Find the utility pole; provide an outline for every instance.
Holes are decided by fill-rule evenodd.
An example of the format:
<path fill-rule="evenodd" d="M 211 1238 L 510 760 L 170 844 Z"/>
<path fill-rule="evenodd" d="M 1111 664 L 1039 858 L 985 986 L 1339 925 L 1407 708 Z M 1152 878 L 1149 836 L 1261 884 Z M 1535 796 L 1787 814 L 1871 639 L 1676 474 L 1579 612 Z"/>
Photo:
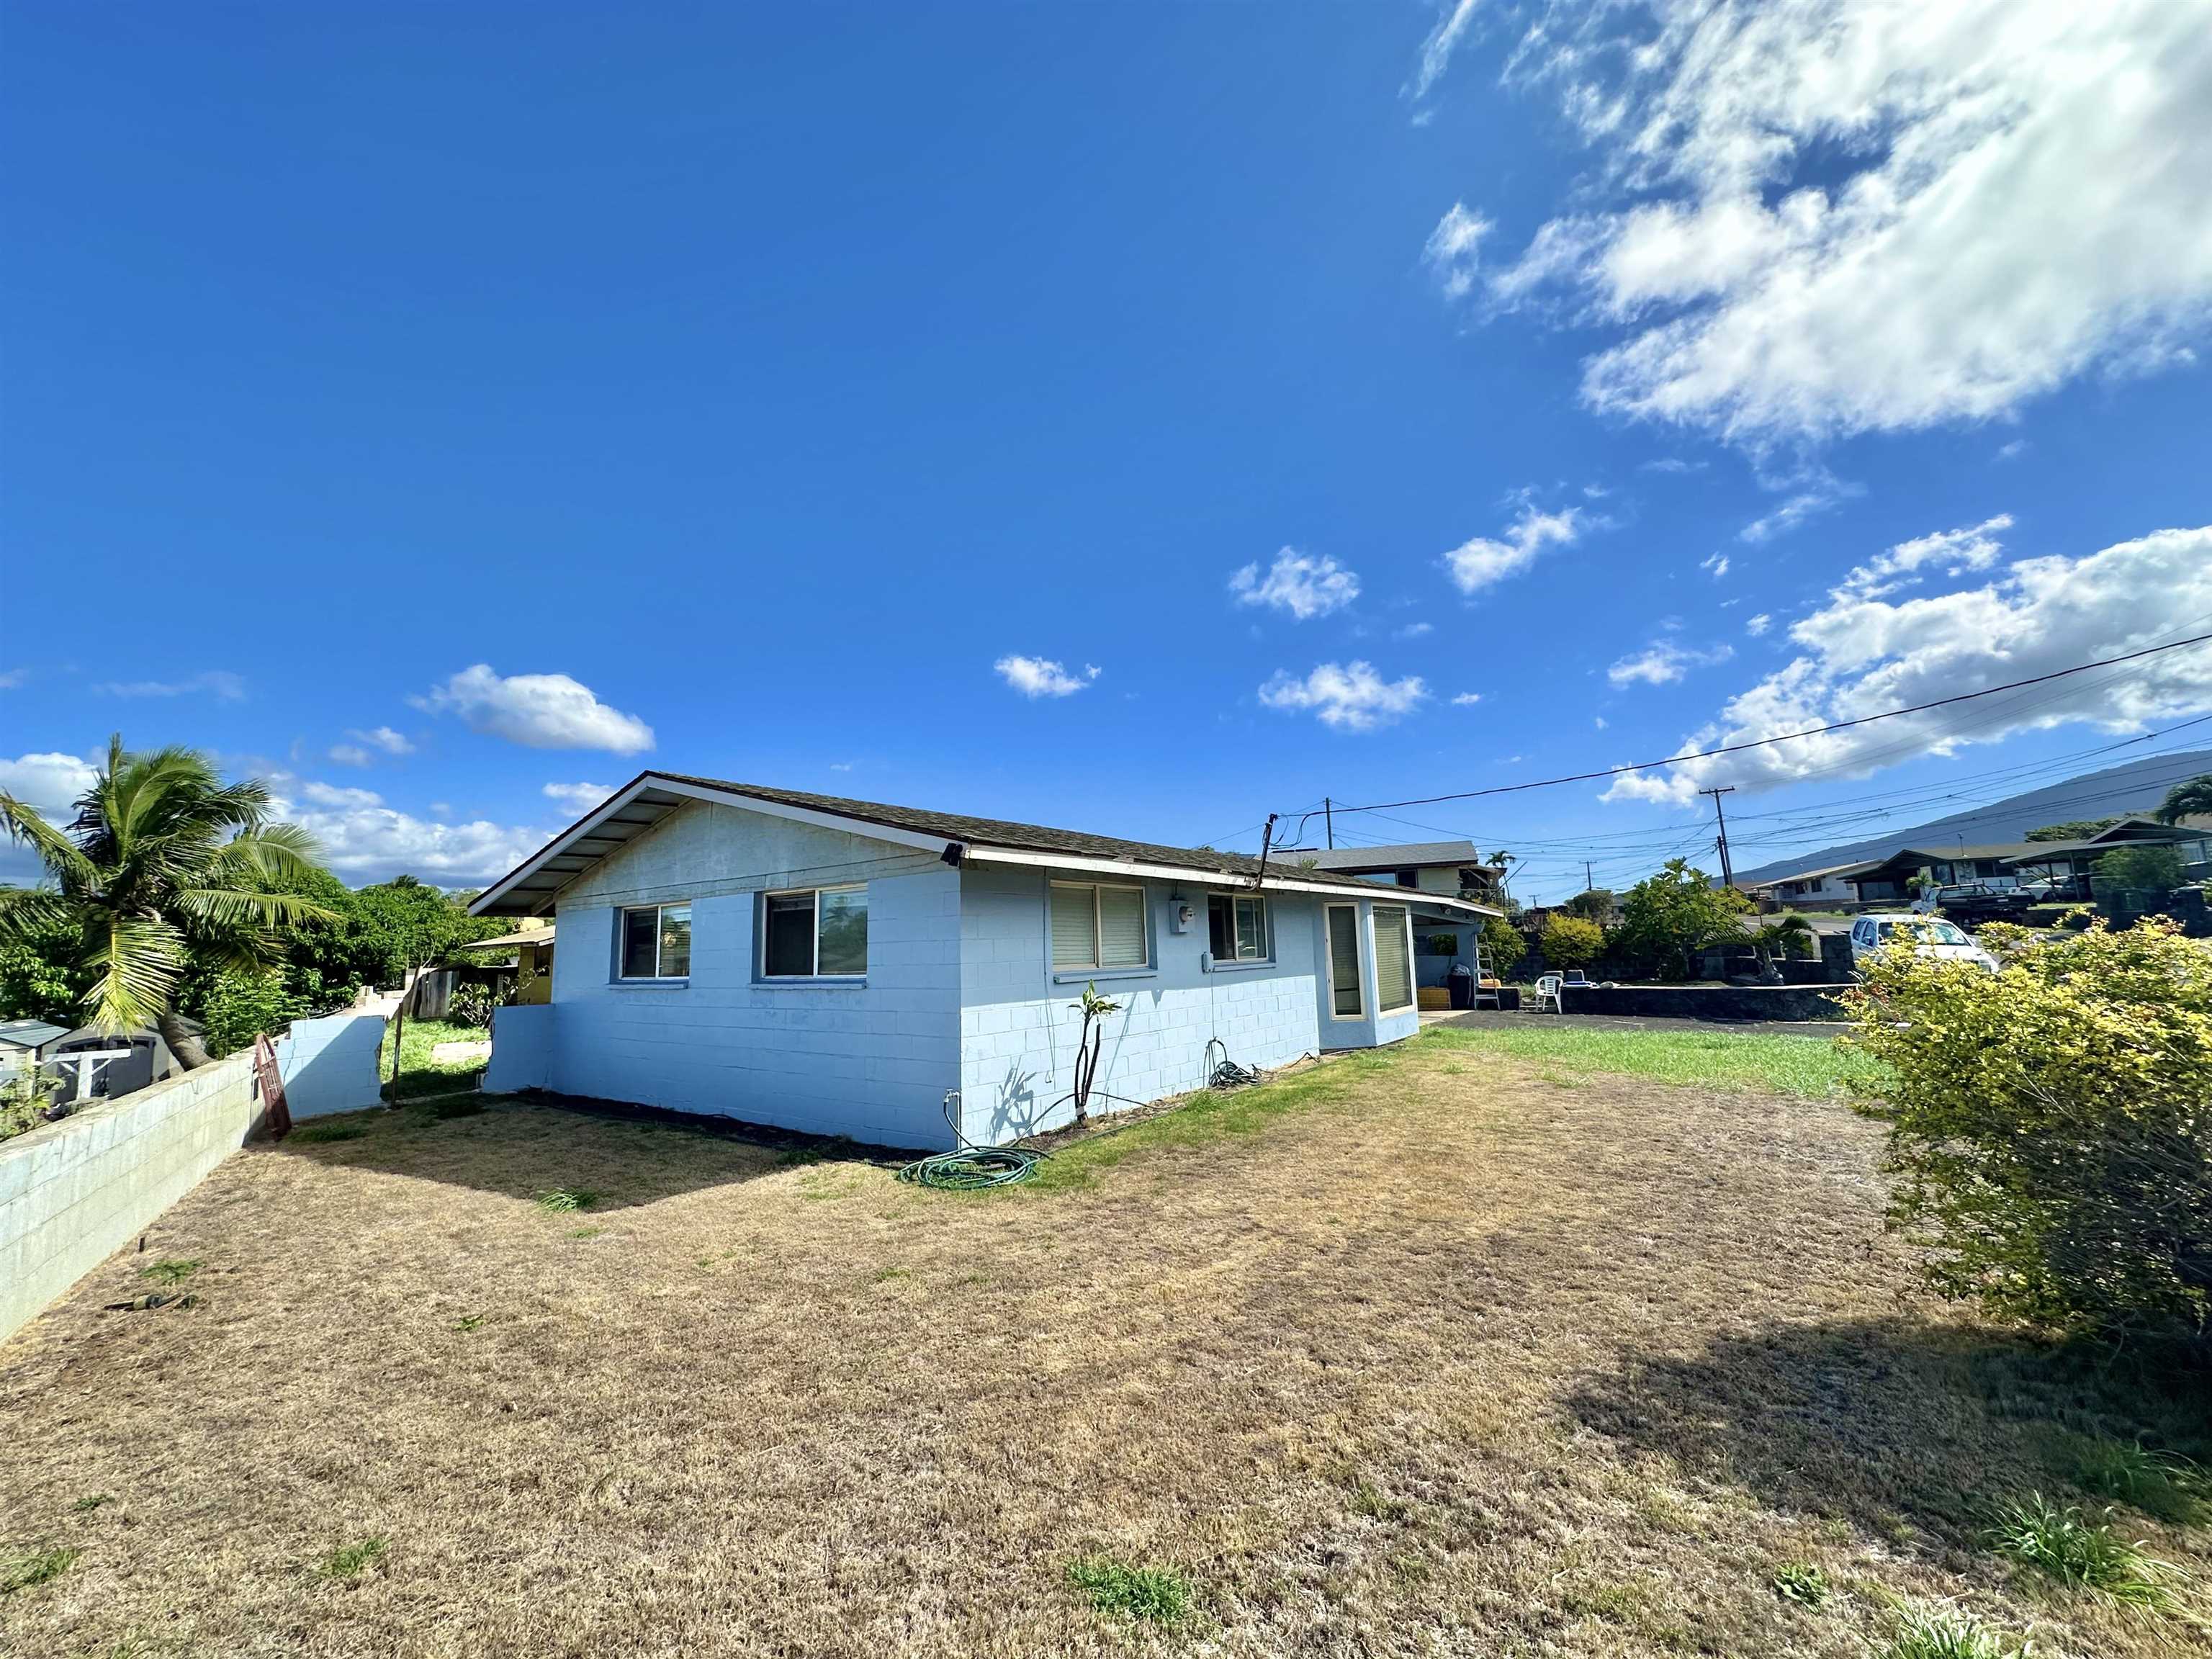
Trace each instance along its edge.
<path fill-rule="evenodd" d="M 1585 865 L 1586 882 L 1585 891 L 1594 891 L 1594 880 L 1591 872 L 1591 860 L 1585 860 Z"/>
<path fill-rule="evenodd" d="M 1733 785 L 1698 791 L 1701 795 L 1710 795 L 1715 799 L 1718 827 L 1717 847 L 1722 865 L 1724 886 L 1734 888 L 1732 868 L 1726 835 L 1724 810 L 1721 799 L 1725 793 L 1734 792 Z"/>
<path fill-rule="evenodd" d="M 1333 815 L 1333 803 L 1329 797 L 1324 797 L 1324 813 L 1328 848 L 1334 850 Z"/>

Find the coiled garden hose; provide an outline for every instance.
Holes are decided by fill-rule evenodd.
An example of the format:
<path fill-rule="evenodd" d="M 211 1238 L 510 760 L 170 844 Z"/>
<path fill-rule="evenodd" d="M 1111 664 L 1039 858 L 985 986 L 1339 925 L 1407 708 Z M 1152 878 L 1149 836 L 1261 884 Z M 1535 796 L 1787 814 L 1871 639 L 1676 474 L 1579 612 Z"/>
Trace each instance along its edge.
<path fill-rule="evenodd" d="M 976 1191 L 1019 1184 L 1031 1178 L 1038 1164 L 1049 1157 L 1048 1152 L 1013 1145 L 979 1145 L 969 1141 L 961 1129 L 958 1111 L 959 1092 L 949 1090 L 944 1098 L 945 1116 L 957 1144 L 954 1150 L 929 1156 L 905 1164 L 896 1172 L 899 1181 L 943 1190 Z"/>

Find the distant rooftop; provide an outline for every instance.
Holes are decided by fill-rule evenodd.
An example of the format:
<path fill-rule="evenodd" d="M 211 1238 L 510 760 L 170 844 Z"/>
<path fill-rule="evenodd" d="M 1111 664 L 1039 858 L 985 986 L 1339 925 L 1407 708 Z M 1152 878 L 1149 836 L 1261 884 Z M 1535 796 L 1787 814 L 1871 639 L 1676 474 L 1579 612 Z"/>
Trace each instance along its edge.
<path fill-rule="evenodd" d="M 1437 842 L 1293 852 L 1285 855 L 1296 863 L 1310 860 L 1317 869 L 1352 873 L 1428 866 L 1489 866 L 1475 844 L 1464 839 Z"/>

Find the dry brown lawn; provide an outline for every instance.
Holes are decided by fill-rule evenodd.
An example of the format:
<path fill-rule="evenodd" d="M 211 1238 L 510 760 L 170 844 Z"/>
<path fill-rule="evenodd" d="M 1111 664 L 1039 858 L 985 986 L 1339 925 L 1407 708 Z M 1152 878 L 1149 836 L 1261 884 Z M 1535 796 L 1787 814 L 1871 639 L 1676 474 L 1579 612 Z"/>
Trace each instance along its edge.
<path fill-rule="evenodd" d="M 0 1352 L 0 1556 L 76 1549 L 58 1575 L 0 1599 L 0 1644 L 12 1655 L 560 1656 L 1224 1654 L 1863 1656 L 1884 1639 L 1883 1593 L 1962 1602 L 2054 1655 L 2212 1652 L 2199 1627 L 2039 1587 L 1980 1547 L 1980 1504 L 2036 1488 L 2069 1497 L 2065 1430 L 2144 1432 L 2171 1399 L 2130 1425 L 2112 1387 L 1915 1295 L 1904 1248 L 1881 1236 L 1875 1127 L 1836 1103 L 1554 1072 L 1431 1038 L 1278 1085 L 1279 1109 L 1125 1135 L 1056 1165 L 1053 1187 L 965 1197 L 916 1191 L 866 1160 L 805 1163 L 724 1135 L 511 1102 L 465 1118 L 378 1113 L 358 1139 L 248 1148 Z M 1097 1558 L 1180 1574 L 1197 1611 L 1164 1628 L 1096 1611 L 1068 1579 L 1071 1561 Z M 196 1261 L 188 1309 L 116 1312 L 155 1261 Z M 2206 1579 L 2207 1538 L 2120 1512 L 2130 1533 Z M 1838 1589 L 1819 1610 L 1778 1596 L 1771 1577 L 1790 1562 L 1818 1563 Z M 554 1188 L 596 1191 L 589 1210 L 556 1214 L 532 1200 Z M 333 1573 L 331 1553 L 371 1540 L 356 1572 Z"/>

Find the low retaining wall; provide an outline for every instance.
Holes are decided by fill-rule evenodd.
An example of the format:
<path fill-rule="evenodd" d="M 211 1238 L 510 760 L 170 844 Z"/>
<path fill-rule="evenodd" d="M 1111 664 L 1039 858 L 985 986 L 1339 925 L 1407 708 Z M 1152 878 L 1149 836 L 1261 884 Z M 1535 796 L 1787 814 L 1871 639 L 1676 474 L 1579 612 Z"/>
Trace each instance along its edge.
<path fill-rule="evenodd" d="M 261 1116 L 251 1048 L 217 1062 L 0 1143 L 0 1340 L 10 1336 L 94 1267 L 141 1232 L 247 1139 Z"/>
<path fill-rule="evenodd" d="M 1667 986 L 1564 987 L 1561 1008 L 1567 1014 L 1625 1015 L 1686 1018 L 1717 1022 L 1775 1022 L 1838 1021 L 1846 1017 L 1837 997 L 1844 987 L 1785 985 L 1778 987 L 1692 987 Z"/>
<path fill-rule="evenodd" d="M 387 1022 L 382 1012 L 343 1014 L 296 1021 L 276 1045 L 289 1111 L 295 1120 L 367 1109 L 380 1103 L 380 1054 Z"/>

